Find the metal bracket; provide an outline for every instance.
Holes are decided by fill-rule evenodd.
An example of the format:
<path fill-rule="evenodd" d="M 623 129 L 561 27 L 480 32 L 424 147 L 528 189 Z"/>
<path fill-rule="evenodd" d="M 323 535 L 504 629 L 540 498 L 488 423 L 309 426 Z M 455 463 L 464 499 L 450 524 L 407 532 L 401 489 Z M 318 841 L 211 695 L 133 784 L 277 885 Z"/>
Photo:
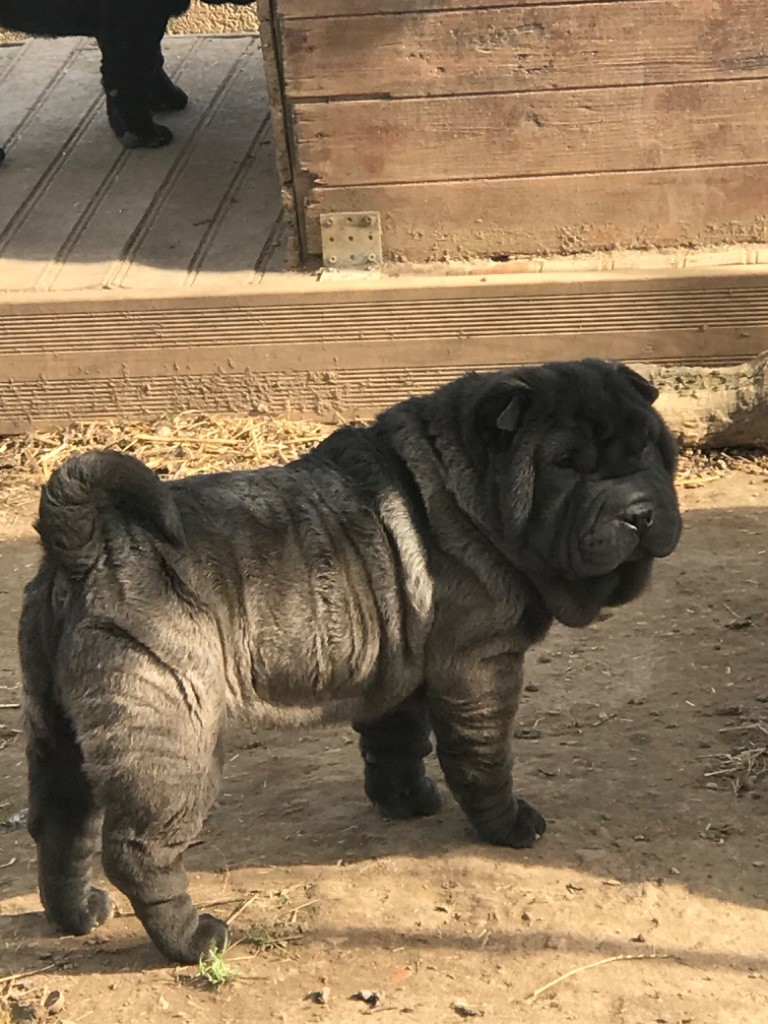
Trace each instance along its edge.
<path fill-rule="evenodd" d="M 343 212 L 320 214 L 323 265 L 328 268 L 339 269 L 376 269 L 382 265 L 382 241 L 380 213 L 373 212 Z"/>

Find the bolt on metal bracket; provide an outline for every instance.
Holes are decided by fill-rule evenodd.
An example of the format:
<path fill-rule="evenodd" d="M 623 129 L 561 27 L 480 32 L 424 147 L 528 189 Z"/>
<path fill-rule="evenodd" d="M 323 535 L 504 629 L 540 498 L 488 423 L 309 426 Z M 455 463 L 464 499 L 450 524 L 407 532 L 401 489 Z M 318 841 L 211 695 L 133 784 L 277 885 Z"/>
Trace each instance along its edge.
<path fill-rule="evenodd" d="M 382 263 L 382 243 L 380 214 L 375 211 L 365 212 L 343 212 L 320 214 L 320 219 L 323 265 L 328 268 L 339 269 L 363 269 L 370 270 L 379 268 Z"/>

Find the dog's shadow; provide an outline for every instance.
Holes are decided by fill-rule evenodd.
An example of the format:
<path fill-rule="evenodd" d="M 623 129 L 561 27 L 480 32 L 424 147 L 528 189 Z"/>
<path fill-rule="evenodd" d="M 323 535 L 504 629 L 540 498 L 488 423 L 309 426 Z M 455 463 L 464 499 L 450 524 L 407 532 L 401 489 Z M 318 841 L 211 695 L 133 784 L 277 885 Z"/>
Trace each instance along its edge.
<path fill-rule="evenodd" d="M 179 970 L 168 963 L 147 940 L 143 931 L 135 929 L 115 935 L 115 921 L 108 923 L 109 934 L 91 942 L 46 934 L 47 927 L 39 914 L 29 913 L 16 917 L 14 939 L 20 949 L 26 939 L 37 940 L 36 945 L 47 950 L 42 954 L 44 967 L 50 962 L 51 969 L 64 969 L 69 976 L 117 975 L 129 972 L 175 974 L 177 981 L 192 988 L 207 988 L 194 968 Z M 426 945 L 433 951 L 477 952 L 477 942 L 470 936 L 425 930 L 383 929 L 376 927 L 312 927 L 310 938 L 316 943 L 331 946 L 339 942 L 362 951 L 389 949 L 424 949 Z M 562 953 L 595 955 L 595 940 L 577 932 L 544 932 L 533 929 L 520 929 L 516 931 L 496 931 L 483 945 L 483 956 L 519 955 L 553 947 Z M 676 962 L 688 969 L 708 972 L 723 969 L 759 975 L 768 971 L 768 957 L 759 954 L 746 955 L 728 951 L 705 950 L 694 947 L 653 945 L 653 958 Z M 632 959 L 638 955 L 638 947 L 632 940 L 604 939 L 599 942 L 600 955 L 606 958 Z M 264 963 L 265 980 L 269 977 L 270 961 Z M 238 953 L 248 952 L 249 946 L 242 946 Z M 80 943 L 76 951 L 71 948 L 75 942 Z"/>

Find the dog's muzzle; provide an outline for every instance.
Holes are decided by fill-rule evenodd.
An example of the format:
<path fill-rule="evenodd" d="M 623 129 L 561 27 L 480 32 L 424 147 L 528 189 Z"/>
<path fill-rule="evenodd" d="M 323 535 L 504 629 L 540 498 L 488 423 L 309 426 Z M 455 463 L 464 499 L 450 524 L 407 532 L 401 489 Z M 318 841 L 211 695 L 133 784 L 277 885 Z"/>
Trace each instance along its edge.
<path fill-rule="evenodd" d="M 654 524 L 654 509 L 652 504 L 648 501 L 643 500 L 634 503 L 618 518 L 637 532 L 641 538 Z"/>

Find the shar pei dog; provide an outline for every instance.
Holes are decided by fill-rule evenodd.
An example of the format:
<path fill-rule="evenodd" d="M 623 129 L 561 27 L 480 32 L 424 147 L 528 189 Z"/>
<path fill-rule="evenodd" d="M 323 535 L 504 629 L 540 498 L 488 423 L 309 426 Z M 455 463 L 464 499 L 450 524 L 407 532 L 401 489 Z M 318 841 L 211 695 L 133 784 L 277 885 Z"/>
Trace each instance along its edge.
<path fill-rule="evenodd" d="M 154 121 L 153 113 L 180 111 L 188 104 L 187 94 L 170 80 L 165 71 L 161 45 L 169 19 L 187 12 L 191 0 L 0 0 L 0 27 L 32 35 L 49 37 L 82 36 L 95 38 L 100 48 L 102 60 L 101 69 L 109 123 L 114 133 L 126 148 L 156 148 L 167 144 L 174 138 L 170 129 Z M 208 5 L 219 6 L 226 2 L 246 7 L 254 0 L 204 0 Z M 0 163 L 5 155 L 0 148 Z"/>
<path fill-rule="evenodd" d="M 621 364 L 588 359 L 463 377 L 426 396 L 411 398 L 381 414 L 372 425 L 342 427 L 307 454 L 286 466 L 162 481 L 137 459 L 112 451 L 93 451 L 67 461 L 42 489 L 38 527 L 45 555 L 26 591 L 20 629 L 29 779 L 29 829 L 37 845 L 40 895 L 48 918 L 66 933 L 85 934 L 110 916 L 111 898 L 90 883 L 90 860 L 100 847 L 105 875 L 127 897 L 156 947 L 171 961 L 194 962 L 228 940 L 224 922 L 198 913 L 189 896 L 181 855 L 198 834 L 217 791 L 225 723 L 240 712 L 256 723 L 350 719 L 359 734 L 367 796 L 385 817 L 399 818 L 436 813 L 440 798 L 423 765 L 434 733 L 438 758 L 448 786 L 482 841 L 527 848 L 546 830 L 542 816 L 513 791 L 510 741 L 522 685 L 524 653 L 557 621 L 576 628 L 592 622 L 604 606 L 629 602 L 645 588 L 655 559 L 671 555 L 682 529 L 673 482 L 676 444 L 652 404 L 658 393 L 646 380 Z"/>

